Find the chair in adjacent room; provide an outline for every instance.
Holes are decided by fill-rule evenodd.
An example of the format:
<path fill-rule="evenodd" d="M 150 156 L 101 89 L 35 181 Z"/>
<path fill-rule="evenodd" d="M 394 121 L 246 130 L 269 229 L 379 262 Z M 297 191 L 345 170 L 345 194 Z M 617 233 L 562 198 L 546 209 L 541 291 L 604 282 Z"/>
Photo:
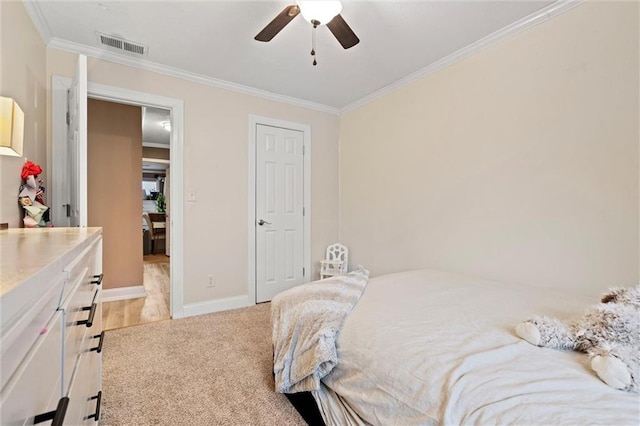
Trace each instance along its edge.
<path fill-rule="evenodd" d="M 327 247 L 325 260 L 321 260 L 320 280 L 330 277 L 346 273 L 348 268 L 348 248 L 342 244 L 336 243 Z"/>
<path fill-rule="evenodd" d="M 164 214 L 159 215 L 155 213 L 150 213 L 144 212 L 143 217 L 145 221 L 148 228 L 151 241 L 151 250 L 152 254 L 156 254 L 158 247 L 158 240 L 165 240 L 166 236 L 166 233 L 164 225 L 166 224 L 166 220 Z"/>

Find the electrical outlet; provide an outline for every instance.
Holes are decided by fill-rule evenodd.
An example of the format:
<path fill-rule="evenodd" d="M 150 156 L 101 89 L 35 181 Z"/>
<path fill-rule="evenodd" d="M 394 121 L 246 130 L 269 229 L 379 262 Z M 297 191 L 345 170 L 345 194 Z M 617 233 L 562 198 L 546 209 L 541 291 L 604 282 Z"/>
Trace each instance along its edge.
<path fill-rule="evenodd" d="M 208 275 L 208 282 L 207 287 L 215 287 L 215 285 L 213 275 L 209 274 L 211 275 Z"/>

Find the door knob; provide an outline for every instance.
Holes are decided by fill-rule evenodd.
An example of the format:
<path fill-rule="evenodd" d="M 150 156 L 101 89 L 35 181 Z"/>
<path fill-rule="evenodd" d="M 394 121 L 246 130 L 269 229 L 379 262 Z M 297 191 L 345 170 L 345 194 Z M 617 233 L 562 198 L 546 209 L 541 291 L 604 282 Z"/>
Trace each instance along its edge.
<path fill-rule="evenodd" d="M 266 224 L 269 225 L 271 225 L 271 223 L 263 220 L 264 219 L 260 219 L 257 223 L 258 223 L 258 225 L 262 226 Z"/>

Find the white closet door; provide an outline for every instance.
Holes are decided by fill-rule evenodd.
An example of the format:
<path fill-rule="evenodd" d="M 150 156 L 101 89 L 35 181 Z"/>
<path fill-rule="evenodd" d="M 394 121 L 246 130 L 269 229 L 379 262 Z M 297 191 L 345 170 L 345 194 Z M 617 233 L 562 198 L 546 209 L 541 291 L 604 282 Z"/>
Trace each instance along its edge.
<path fill-rule="evenodd" d="M 304 220 L 303 216 L 304 198 L 304 173 L 303 148 L 304 134 L 300 131 L 264 125 L 257 125 L 256 139 L 256 302 L 270 301 L 277 293 L 304 282 Z"/>

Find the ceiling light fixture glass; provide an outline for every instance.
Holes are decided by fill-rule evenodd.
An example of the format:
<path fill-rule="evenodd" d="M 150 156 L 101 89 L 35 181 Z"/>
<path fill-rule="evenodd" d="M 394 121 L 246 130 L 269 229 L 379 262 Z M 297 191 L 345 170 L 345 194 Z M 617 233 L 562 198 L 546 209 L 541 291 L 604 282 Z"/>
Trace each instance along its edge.
<path fill-rule="evenodd" d="M 305 1 L 296 1 L 297 4 L 303 17 L 309 22 L 315 25 L 325 25 L 331 21 L 335 16 L 341 13 L 342 9 L 342 5 L 341 1 L 325 0 L 309 0 Z M 312 21 L 317 21 L 317 24 Z"/>
<path fill-rule="evenodd" d="M 317 66 L 316 53 L 316 30 L 318 26 L 326 25 L 342 11 L 342 4 L 340 1 L 328 0 L 310 0 L 306 1 L 297 1 L 297 6 L 305 20 L 306 20 L 313 25 L 312 34 L 312 44 L 311 55 L 313 58 L 313 65 Z"/>

